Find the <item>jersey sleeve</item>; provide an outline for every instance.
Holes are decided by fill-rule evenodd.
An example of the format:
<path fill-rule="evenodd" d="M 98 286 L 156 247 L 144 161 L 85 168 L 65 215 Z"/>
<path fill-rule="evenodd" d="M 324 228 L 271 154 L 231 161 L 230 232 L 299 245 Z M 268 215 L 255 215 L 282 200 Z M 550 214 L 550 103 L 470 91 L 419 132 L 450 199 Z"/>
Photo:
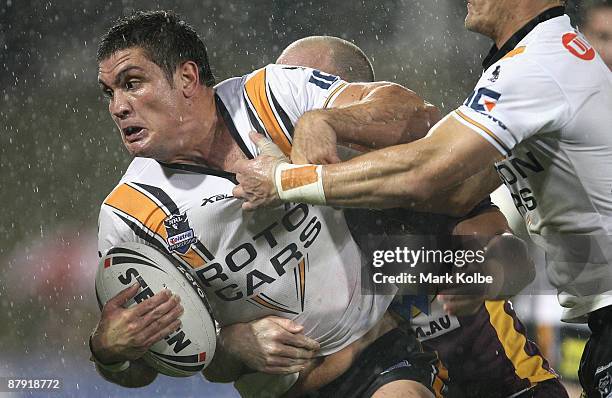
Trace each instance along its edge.
<path fill-rule="evenodd" d="M 105 255 L 109 249 L 121 243 L 131 241 L 135 241 L 136 237 L 133 233 L 112 211 L 112 209 L 105 205 L 102 205 L 99 215 L 98 226 L 98 250 L 101 256 Z"/>
<path fill-rule="evenodd" d="M 268 135 L 285 153 L 289 153 L 293 134 L 293 127 L 301 115 L 310 110 L 328 107 L 348 84 L 336 76 L 305 67 L 277 65 L 270 65 L 253 72 L 246 77 L 244 84 L 244 95 L 251 124 L 259 132 Z"/>
<path fill-rule="evenodd" d="M 343 89 L 347 86 L 347 82 L 344 81 L 337 76 L 329 74 L 310 68 L 279 65 L 270 65 L 265 68 L 268 74 L 268 81 L 271 95 L 275 95 L 279 100 L 279 104 L 284 105 L 299 113 L 300 115 L 310 110 L 328 107 Z"/>
<path fill-rule="evenodd" d="M 465 102 L 465 103 L 452 113 L 456 120 L 475 131 L 497 148 L 502 154 L 507 155 L 519 143 L 534 135 L 558 130 L 570 120 L 570 106 L 562 90 L 550 74 L 538 64 L 524 58 L 517 58 L 500 62 L 487 70 L 479 82 L 476 89 Z"/>

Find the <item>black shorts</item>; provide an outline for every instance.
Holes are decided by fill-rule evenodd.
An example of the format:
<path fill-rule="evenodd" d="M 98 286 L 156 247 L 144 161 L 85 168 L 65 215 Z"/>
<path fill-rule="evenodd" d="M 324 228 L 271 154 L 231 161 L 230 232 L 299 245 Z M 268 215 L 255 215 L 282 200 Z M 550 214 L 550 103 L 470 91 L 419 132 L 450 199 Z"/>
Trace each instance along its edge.
<path fill-rule="evenodd" d="M 589 315 L 588 325 L 591 331 L 591 335 L 586 345 L 582 356 L 578 373 L 583 390 L 582 397 L 591 398 L 605 398 L 612 397 L 612 306 L 608 306 L 593 312 Z"/>
<path fill-rule="evenodd" d="M 368 398 L 380 388 L 385 385 L 398 380 L 409 380 L 419 382 L 432 391 L 436 397 L 441 396 L 444 386 L 441 380 L 437 377 L 438 371 L 438 361 L 436 353 L 425 353 L 412 330 L 404 327 L 393 329 L 376 340 L 365 349 L 346 372 L 330 383 L 317 391 L 308 394 L 307 398 L 354 398 Z"/>
<path fill-rule="evenodd" d="M 485 381 L 475 383 L 451 384 L 449 381 L 447 398 L 506 398 L 510 396 L 514 398 L 569 398 L 567 391 L 558 378 L 553 378 L 536 383 L 533 387 L 525 389 L 522 393 L 519 392 L 509 395 L 507 391 L 502 391 L 501 388 L 493 383 L 489 383 Z M 497 381 L 497 383 L 503 383 L 503 381 Z"/>

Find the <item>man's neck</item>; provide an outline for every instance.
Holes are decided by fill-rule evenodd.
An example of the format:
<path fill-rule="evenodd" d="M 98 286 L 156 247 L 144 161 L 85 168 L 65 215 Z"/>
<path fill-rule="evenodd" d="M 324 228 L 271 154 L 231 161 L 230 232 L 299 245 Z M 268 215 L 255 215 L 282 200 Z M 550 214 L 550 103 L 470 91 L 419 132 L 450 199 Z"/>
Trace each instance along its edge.
<path fill-rule="evenodd" d="M 199 109 L 194 111 L 196 116 L 188 122 L 192 126 L 188 126 L 186 130 L 191 132 L 191 136 L 189 148 L 182 154 L 174 158 L 170 163 L 180 163 L 201 165 L 220 170 L 231 171 L 235 162 L 240 159 L 246 158 L 229 132 L 229 130 L 215 103 L 214 94 L 197 105 Z"/>
<path fill-rule="evenodd" d="M 223 118 L 220 114 L 218 109 L 216 109 L 216 129 L 213 136 L 214 138 L 210 145 L 207 158 L 205 160 L 210 167 L 221 170 L 232 172 L 234 164 L 238 160 L 247 158 L 246 156 L 242 151 L 239 146 L 231 135 L 228 127 Z"/>
<path fill-rule="evenodd" d="M 559 6 L 561 4 L 552 4 L 548 3 L 541 5 L 539 5 L 528 2 L 523 2 L 524 7 L 517 7 L 516 13 L 509 13 L 506 20 L 501 23 L 499 28 L 494 37 L 492 37 L 496 44 L 497 48 L 501 48 L 513 35 L 529 22 L 540 14 L 548 9 Z"/>

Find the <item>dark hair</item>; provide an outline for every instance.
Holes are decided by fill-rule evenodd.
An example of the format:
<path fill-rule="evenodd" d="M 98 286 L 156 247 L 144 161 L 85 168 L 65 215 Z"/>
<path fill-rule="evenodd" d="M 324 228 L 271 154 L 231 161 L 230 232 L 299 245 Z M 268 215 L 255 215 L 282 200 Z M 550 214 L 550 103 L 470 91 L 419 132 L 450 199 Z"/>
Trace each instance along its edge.
<path fill-rule="evenodd" d="M 210 69 L 206 48 L 196 31 L 175 13 L 170 11 L 138 11 L 128 17 L 120 18 L 101 39 L 97 53 L 97 59 L 98 63 L 111 56 L 115 52 L 132 47 L 138 47 L 143 49 L 147 57 L 164 71 L 171 85 L 174 73 L 183 62 L 192 61 L 198 65 L 200 79 L 201 83 L 209 87 L 215 85 L 215 79 Z"/>

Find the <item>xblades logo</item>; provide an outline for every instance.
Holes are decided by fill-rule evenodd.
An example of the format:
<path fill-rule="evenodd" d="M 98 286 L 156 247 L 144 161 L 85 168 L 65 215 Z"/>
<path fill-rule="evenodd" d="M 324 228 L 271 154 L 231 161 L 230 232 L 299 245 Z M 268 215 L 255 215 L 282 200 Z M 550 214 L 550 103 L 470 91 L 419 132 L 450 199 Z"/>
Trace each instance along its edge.
<path fill-rule="evenodd" d="M 233 196 L 225 194 L 216 194 L 218 195 L 214 195 L 208 198 L 204 198 L 202 202 L 201 206 L 205 206 L 205 205 L 210 203 L 214 203 L 221 200 L 233 198 Z"/>

